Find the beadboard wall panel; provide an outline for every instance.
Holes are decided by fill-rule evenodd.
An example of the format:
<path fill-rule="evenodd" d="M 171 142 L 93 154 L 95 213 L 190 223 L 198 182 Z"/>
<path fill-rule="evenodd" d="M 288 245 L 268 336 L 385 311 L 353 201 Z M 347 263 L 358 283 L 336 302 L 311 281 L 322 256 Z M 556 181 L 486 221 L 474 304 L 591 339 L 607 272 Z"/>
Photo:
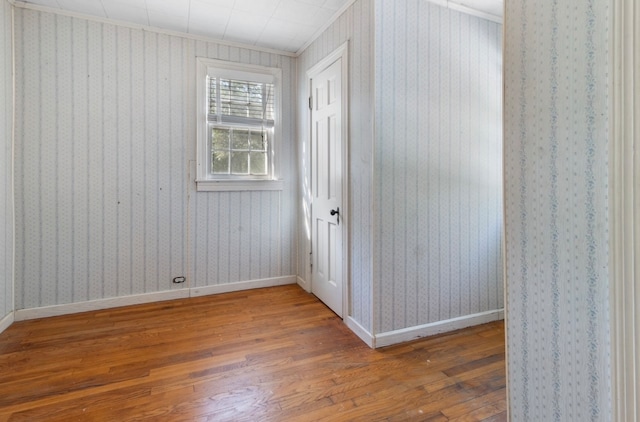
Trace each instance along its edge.
<path fill-rule="evenodd" d="M 201 287 L 245 281 L 292 275 L 296 275 L 296 213 L 294 199 L 296 195 L 296 159 L 293 138 L 295 123 L 294 115 L 296 63 L 294 58 L 200 41 L 195 41 L 195 56 L 280 68 L 282 72 L 282 136 L 277 153 L 279 171 L 284 183 L 284 191 L 214 192 L 194 192 L 195 187 L 191 183 L 192 235 L 192 261 L 193 287 Z M 189 154 L 195 161 L 195 150 Z"/>
<path fill-rule="evenodd" d="M 172 63 L 185 63 L 183 52 L 187 47 L 185 41 L 171 42 L 168 36 L 48 13 L 16 8 L 17 74 L 16 184 L 17 192 L 17 226 L 22 228 L 17 237 L 17 309 L 23 309 L 174 289 L 170 279 L 186 272 L 185 216 L 173 207 L 173 203 L 186 204 L 186 161 L 184 131 L 178 135 L 167 128 L 166 124 L 183 126 L 187 118 L 182 106 L 186 97 L 182 87 L 172 90 L 172 81 L 185 76 L 184 64 L 176 66 Z"/>
<path fill-rule="evenodd" d="M 502 248 L 502 152 L 501 25 L 496 23 L 419 0 L 398 2 L 375 0 L 376 113 L 375 173 L 374 278 L 377 314 L 374 323 L 377 334 L 500 309 L 503 305 Z"/>
<path fill-rule="evenodd" d="M 357 0 L 298 57 L 298 123 L 298 156 L 302 177 L 298 188 L 300 192 L 298 211 L 300 216 L 298 225 L 300 252 L 297 265 L 299 275 L 309 281 L 309 230 L 311 223 L 309 212 L 310 191 L 308 183 L 310 179 L 309 164 L 309 141 L 308 82 L 306 72 L 345 42 L 349 42 L 349 175 L 349 185 L 350 203 L 345 205 L 350 231 L 349 315 L 372 334 L 372 309 L 373 305 L 372 286 L 372 201 L 373 101 L 373 56 L 373 0 Z"/>
<path fill-rule="evenodd" d="M 292 205 L 293 189 L 277 193 L 196 193 L 190 166 L 195 160 L 195 59 L 197 55 L 243 62 L 283 66 L 285 95 L 292 96 L 292 59 L 138 29 L 38 11 L 16 8 L 17 75 L 16 182 L 16 212 L 18 232 L 16 242 L 16 308 L 25 309 L 244 280 L 259 273 L 254 263 L 271 262 L 268 272 L 275 277 L 293 273 L 295 223 L 291 212 L 278 215 L 279 210 Z M 238 218 L 244 222 L 228 229 L 227 243 L 216 248 L 201 241 L 217 236 L 218 208 L 230 218 L 219 224 L 228 228 L 230 219 Z M 284 126 L 282 160 L 293 160 L 293 152 L 288 150 L 294 124 L 288 120 Z M 248 241 L 274 221 L 257 246 Z M 283 165 L 283 177 L 294 178 L 293 164 Z M 172 284 L 175 276 L 189 276 L 186 285 Z M 235 269 L 236 273 L 218 274 L 217 267 Z M 265 253 L 274 253 L 274 258 L 264 258 Z"/>
<path fill-rule="evenodd" d="M 12 6 L 5 0 L 0 0 L 0 20 L 2 36 L 0 44 L 0 321 L 14 311 L 13 272 L 13 232 L 14 234 L 12 173 L 13 153 L 13 136 L 12 132 L 13 122 L 13 77 L 12 30 Z"/>
<path fill-rule="evenodd" d="M 505 181 L 507 307 L 510 416 L 513 421 L 610 421 L 611 417 L 608 256 L 608 46 L 609 10 L 606 2 L 588 1 L 572 3 L 517 0 L 506 2 L 505 83 Z"/>

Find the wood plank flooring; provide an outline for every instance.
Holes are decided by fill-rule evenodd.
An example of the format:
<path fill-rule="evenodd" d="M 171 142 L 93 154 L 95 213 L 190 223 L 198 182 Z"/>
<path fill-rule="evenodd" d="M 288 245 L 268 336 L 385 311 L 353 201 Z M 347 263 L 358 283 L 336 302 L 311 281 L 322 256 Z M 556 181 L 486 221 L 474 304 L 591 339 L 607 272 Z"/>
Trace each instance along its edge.
<path fill-rule="evenodd" d="M 373 351 L 345 327 L 341 320 L 314 297 L 293 285 L 143 305 L 16 323 L 0 335 L 0 421 L 320 421 L 506 421 L 504 341 L 502 321 Z"/>

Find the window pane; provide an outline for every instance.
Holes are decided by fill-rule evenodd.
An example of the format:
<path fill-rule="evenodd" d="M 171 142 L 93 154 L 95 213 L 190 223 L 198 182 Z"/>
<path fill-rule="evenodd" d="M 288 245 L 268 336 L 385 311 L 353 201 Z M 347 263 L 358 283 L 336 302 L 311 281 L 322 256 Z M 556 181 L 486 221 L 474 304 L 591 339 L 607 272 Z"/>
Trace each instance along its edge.
<path fill-rule="evenodd" d="M 267 154 L 263 152 L 250 152 L 251 170 L 251 174 L 256 175 L 267 175 L 267 165 L 266 167 L 267 159 Z"/>
<path fill-rule="evenodd" d="M 266 102 L 266 107 L 264 119 L 270 120 L 274 120 L 274 84 L 266 84 L 265 89 L 266 95 L 265 104 Z"/>
<path fill-rule="evenodd" d="M 249 86 L 249 98 L 251 103 L 255 103 L 262 104 L 262 90 L 263 84 L 257 83 L 251 83 Z"/>
<path fill-rule="evenodd" d="M 231 100 L 230 85 L 230 81 L 225 79 L 220 79 L 220 92 L 221 110 L 221 114 L 226 115 L 230 115 L 230 104 Z"/>
<path fill-rule="evenodd" d="M 246 82 L 232 80 L 230 83 L 230 115 L 236 116 L 247 117 L 248 115 L 248 83 Z"/>
<path fill-rule="evenodd" d="M 230 93 L 230 81 L 225 79 L 220 79 L 220 92 L 221 100 L 224 102 L 229 102 L 231 98 Z"/>
<path fill-rule="evenodd" d="M 252 151 L 258 150 L 263 151 L 266 149 L 266 133 L 262 131 L 252 130 L 249 135 L 249 141 L 250 147 Z"/>
<path fill-rule="evenodd" d="M 229 155 L 228 151 L 212 151 L 212 163 L 211 167 L 214 174 L 229 174 Z"/>
<path fill-rule="evenodd" d="M 256 118 L 263 119 L 263 84 L 255 83 L 250 83 L 249 86 L 249 94 L 248 113 L 248 117 Z"/>
<path fill-rule="evenodd" d="M 241 149 L 245 150 L 249 149 L 249 130 L 237 129 L 232 130 L 232 144 L 231 149 Z"/>
<path fill-rule="evenodd" d="M 228 150 L 229 146 L 229 140 L 230 130 L 226 128 L 212 128 L 212 149 L 217 150 Z"/>
<path fill-rule="evenodd" d="M 274 90 L 274 85 L 247 81 L 220 79 L 220 97 L 221 107 L 220 111 L 222 115 L 272 120 L 274 119 L 274 100 L 273 96 Z"/>
<path fill-rule="evenodd" d="M 234 98 L 246 99 L 248 94 L 249 87 L 249 83 L 244 81 L 230 80 L 230 89 L 231 93 Z"/>
<path fill-rule="evenodd" d="M 231 173 L 236 174 L 248 174 L 249 166 L 248 160 L 249 160 L 249 152 L 231 152 Z"/>
<path fill-rule="evenodd" d="M 217 103 L 216 86 L 216 78 L 210 78 L 209 83 L 209 114 L 215 114 L 217 113 L 216 108 Z"/>

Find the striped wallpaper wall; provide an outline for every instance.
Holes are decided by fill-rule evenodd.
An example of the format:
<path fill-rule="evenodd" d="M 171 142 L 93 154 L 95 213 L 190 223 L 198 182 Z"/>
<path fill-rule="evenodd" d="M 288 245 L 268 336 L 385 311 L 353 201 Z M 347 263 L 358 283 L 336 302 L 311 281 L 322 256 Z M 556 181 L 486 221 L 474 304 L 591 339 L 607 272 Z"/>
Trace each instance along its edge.
<path fill-rule="evenodd" d="M 608 39 L 609 11 L 607 3 L 592 0 L 577 2 L 515 0 L 506 2 L 505 85 L 505 167 L 507 305 L 510 416 L 515 421 L 611 421 L 610 357 L 608 284 Z"/>
<path fill-rule="evenodd" d="M 285 119 L 282 156 L 285 191 L 273 193 L 217 193 L 195 192 L 194 180 L 195 140 L 195 56 L 201 56 L 283 67 L 284 96 L 293 96 L 295 59 L 125 27 L 25 9 L 16 8 L 17 93 L 16 164 L 16 308 L 20 309 L 184 288 L 171 283 L 173 277 L 185 275 L 192 287 L 295 273 L 294 211 L 279 213 L 293 202 L 294 154 L 291 144 L 294 122 Z"/>
<path fill-rule="evenodd" d="M 13 227 L 12 151 L 13 94 L 12 89 L 13 83 L 11 5 L 5 0 L 0 0 L 0 31 L 2 32 L 0 46 L 0 320 L 13 311 Z"/>
<path fill-rule="evenodd" d="M 375 22 L 376 28 L 375 94 L 376 114 L 373 272 L 375 286 L 376 334 L 503 308 L 503 289 L 501 245 L 502 227 L 501 25 L 420 0 L 394 1 L 376 0 Z"/>
<path fill-rule="evenodd" d="M 247 50 L 197 41 L 194 46 L 196 56 L 282 68 L 282 135 L 281 150 L 277 152 L 281 175 L 285 183 L 284 191 L 224 192 L 195 192 L 194 177 L 190 179 L 190 203 L 192 227 L 190 234 L 192 240 L 191 267 L 194 287 L 198 287 L 292 275 L 296 275 L 296 208 L 297 160 L 294 141 L 295 127 L 296 63 L 295 58 Z M 195 139 L 195 132 L 190 132 L 188 138 Z M 189 74 L 195 74 L 195 67 L 190 67 Z M 190 101 L 189 105 L 195 107 L 195 101 Z M 190 126 L 188 130 L 195 131 L 195 126 Z M 189 155 L 195 159 L 193 150 Z M 195 147 L 195 142 L 189 145 Z"/>
<path fill-rule="evenodd" d="M 298 256 L 298 274 L 305 279 L 309 279 L 309 245 L 308 228 L 311 223 L 308 208 L 309 200 L 308 181 L 310 177 L 308 165 L 309 161 L 309 142 L 307 98 L 309 94 L 306 72 L 321 60 L 349 39 L 349 181 L 350 203 L 346 205 L 350 231 L 350 295 L 349 314 L 363 327 L 372 333 L 372 222 L 372 201 L 373 105 L 373 32 L 373 0 L 358 0 L 298 57 L 298 144 L 298 156 L 301 163 L 301 182 L 299 187 L 301 194 L 298 209 L 300 216 L 298 227 L 299 236 L 298 240 L 301 252 Z"/>

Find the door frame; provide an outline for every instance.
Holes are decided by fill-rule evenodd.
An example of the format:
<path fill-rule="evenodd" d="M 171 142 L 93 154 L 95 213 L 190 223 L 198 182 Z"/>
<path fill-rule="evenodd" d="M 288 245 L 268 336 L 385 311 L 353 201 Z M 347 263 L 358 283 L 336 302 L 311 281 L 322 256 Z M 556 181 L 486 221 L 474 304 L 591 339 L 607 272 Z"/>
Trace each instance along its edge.
<path fill-rule="evenodd" d="M 348 51 L 348 40 L 309 69 L 306 73 L 306 96 L 308 100 L 311 96 L 313 78 L 341 58 L 341 98 L 342 174 L 342 208 L 340 212 L 342 241 L 342 316 L 343 320 L 350 316 L 350 280 L 348 276 L 350 272 L 350 220 L 351 214 L 350 209 L 349 178 L 349 100 L 348 96 L 349 90 L 348 78 L 349 74 Z M 309 151 L 307 156 L 309 165 L 308 175 L 309 185 L 312 193 L 315 188 L 312 184 L 312 177 L 313 172 L 312 163 L 313 138 L 312 131 L 311 108 L 309 103 L 307 111 L 307 132 Z M 312 248 L 313 242 L 313 234 L 309 229 L 309 241 L 308 246 L 310 253 L 314 252 Z M 313 281 L 313 272 L 310 270 L 308 291 L 312 291 Z M 310 217 L 313 218 L 313 204 L 310 203 Z M 309 254 L 309 269 L 313 262 L 313 258 Z"/>

